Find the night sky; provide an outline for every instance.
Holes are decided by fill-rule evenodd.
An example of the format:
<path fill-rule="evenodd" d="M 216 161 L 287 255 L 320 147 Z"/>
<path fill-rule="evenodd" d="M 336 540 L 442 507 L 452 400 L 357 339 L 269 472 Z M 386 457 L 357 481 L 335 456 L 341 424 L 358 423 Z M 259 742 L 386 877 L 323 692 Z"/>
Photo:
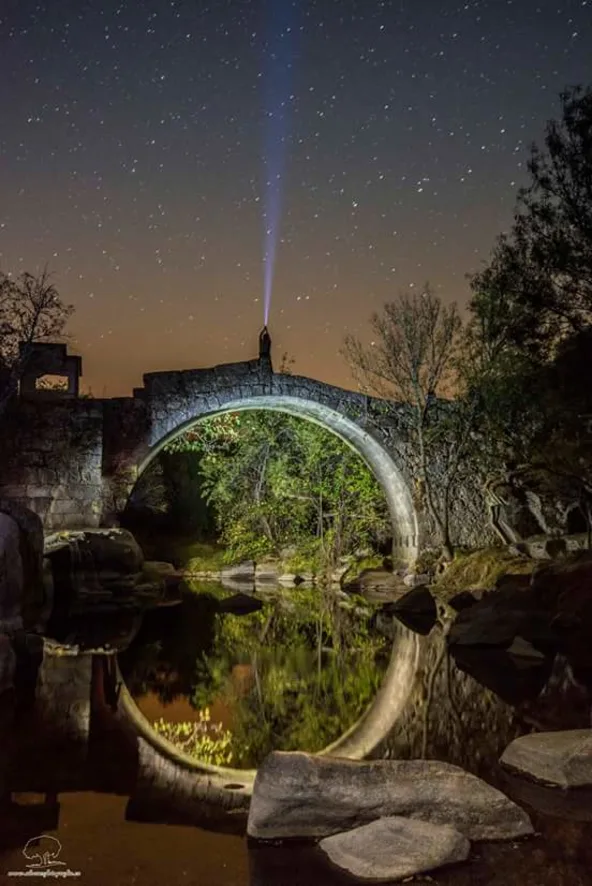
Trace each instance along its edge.
<path fill-rule="evenodd" d="M 199 367 L 254 357 L 263 316 L 264 252 L 278 233 L 270 322 L 275 365 L 285 350 L 295 358 L 294 371 L 346 386 L 353 384 L 339 349 L 348 330 L 367 339 L 369 315 L 400 291 L 412 291 L 427 281 L 447 300 L 467 301 L 466 273 L 478 268 L 511 218 L 517 188 L 524 182 L 529 143 L 542 140 L 545 121 L 559 113 L 558 93 L 567 85 L 592 82 L 592 0 L 481 0 L 456 4 L 441 0 L 172 0 L 0 0 L 0 269 L 14 274 L 48 265 L 63 299 L 76 305 L 73 347 L 83 358 L 84 380 L 96 396 L 129 394 L 145 371 Z"/>

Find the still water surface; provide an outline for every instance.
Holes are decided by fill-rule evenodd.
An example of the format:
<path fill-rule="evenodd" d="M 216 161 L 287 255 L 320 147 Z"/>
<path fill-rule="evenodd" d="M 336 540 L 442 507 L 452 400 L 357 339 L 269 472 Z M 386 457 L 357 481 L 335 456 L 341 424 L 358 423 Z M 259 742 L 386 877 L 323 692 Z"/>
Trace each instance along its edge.
<path fill-rule="evenodd" d="M 0 786 L 4 786 L 0 811 L 0 882 L 19 882 L 7 873 L 26 870 L 22 847 L 38 833 L 57 837 L 62 845 L 61 860 L 88 886 L 136 884 L 182 886 L 336 886 L 350 882 L 326 867 L 313 847 L 251 847 L 241 834 L 217 833 L 205 820 L 202 827 L 175 824 L 171 817 L 137 803 L 136 792 L 137 753 L 113 712 L 103 685 L 96 682 L 101 655 L 76 656 L 58 665 L 44 653 L 34 693 L 31 680 L 21 680 L 18 693 L 0 696 Z M 243 616 L 220 615 L 215 601 L 227 593 L 211 585 L 179 606 L 146 614 L 139 632 L 119 658 L 130 685 L 147 719 L 189 720 L 206 705 L 213 719 L 233 733 L 233 764 L 249 765 L 272 746 L 295 747 L 326 743 L 354 721 L 386 666 L 384 639 L 370 631 L 355 639 L 350 630 L 352 619 L 362 623 L 362 613 L 340 608 L 334 622 L 305 595 L 280 603 L 272 599 L 259 612 Z M 406 709 L 380 752 L 387 756 L 440 758 L 461 765 L 502 788 L 525 805 L 540 836 L 526 842 L 476 846 L 468 864 L 432 875 L 432 882 L 446 886 L 592 886 L 592 798 L 582 794 L 567 803 L 552 792 L 506 781 L 496 762 L 510 739 L 529 730 L 590 726 L 591 692 L 560 658 L 510 671 L 507 660 L 484 653 L 460 668 L 442 652 L 442 637 L 437 628 L 421 639 L 422 660 Z M 350 682 L 335 702 L 329 696 L 348 673 Z"/>

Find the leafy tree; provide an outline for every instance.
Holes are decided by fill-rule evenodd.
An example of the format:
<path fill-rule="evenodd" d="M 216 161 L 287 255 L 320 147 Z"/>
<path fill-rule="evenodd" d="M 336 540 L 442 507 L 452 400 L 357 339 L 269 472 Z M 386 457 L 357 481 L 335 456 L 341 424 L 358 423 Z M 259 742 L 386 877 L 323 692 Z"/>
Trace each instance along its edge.
<path fill-rule="evenodd" d="M 193 451 L 198 456 L 202 490 L 215 511 L 222 542 L 228 546 L 231 557 L 256 557 L 277 553 L 286 545 L 311 547 L 328 569 L 343 555 L 359 547 L 383 540 L 390 527 L 386 500 L 378 483 L 361 458 L 335 435 L 310 422 L 278 412 L 258 411 L 240 413 L 208 419 L 174 443 L 175 451 Z"/>
<path fill-rule="evenodd" d="M 519 192 L 516 213 L 511 231 L 499 238 L 488 265 L 471 279 L 474 306 L 486 301 L 497 306 L 499 321 L 509 339 L 538 359 L 547 359 L 555 353 L 558 342 L 592 323 L 592 88 L 573 87 L 561 93 L 561 121 L 552 120 L 547 125 L 544 150 L 532 145 L 528 167 L 531 178 L 530 184 Z"/>
<path fill-rule="evenodd" d="M 63 335 L 65 326 L 73 311 L 73 306 L 63 303 L 46 269 L 37 275 L 26 272 L 15 278 L 0 271 L 0 414 L 4 411 L 30 358 L 32 343 L 59 340 Z"/>
<path fill-rule="evenodd" d="M 480 415 L 483 445 L 482 460 L 504 482 L 535 485 L 542 491 L 577 501 L 590 526 L 590 481 L 591 435 L 588 421 L 592 408 L 589 385 L 592 314 L 592 90 L 576 87 L 561 94 L 562 119 L 548 123 L 544 150 L 533 145 L 528 166 L 531 177 L 530 185 L 520 191 L 513 225 L 509 233 L 499 238 L 488 265 L 471 279 L 472 293 L 470 327 L 477 355 L 487 363 L 487 371 L 473 370 L 480 389 Z"/>
<path fill-rule="evenodd" d="M 453 544 L 450 533 L 451 492 L 463 460 L 469 448 L 477 401 L 471 392 L 458 391 L 462 376 L 459 369 L 460 346 L 462 339 L 462 323 L 455 304 L 444 306 L 427 285 L 422 293 L 411 297 L 400 295 L 395 301 L 385 304 L 382 313 L 372 315 L 371 326 L 375 340 L 367 349 L 353 335 L 346 338 L 343 353 L 361 387 L 390 400 L 399 400 L 408 405 L 410 412 L 410 431 L 418 456 L 418 475 L 417 504 L 425 506 L 438 534 L 444 557 L 451 560 L 453 553 Z M 459 398 L 455 403 L 444 399 L 453 393 L 472 394 Z M 440 476 L 437 482 L 432 467 L 437 462 Z"/>

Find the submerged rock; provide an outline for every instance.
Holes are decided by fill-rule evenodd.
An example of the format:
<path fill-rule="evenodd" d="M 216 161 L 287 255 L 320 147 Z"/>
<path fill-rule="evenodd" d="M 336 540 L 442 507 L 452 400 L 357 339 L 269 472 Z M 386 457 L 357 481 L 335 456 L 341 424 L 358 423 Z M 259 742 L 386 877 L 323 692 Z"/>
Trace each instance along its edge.
<path fill-rule="evenodd" d="M 368 880 L 397 880 L 466 860 L 470 851 L 470 841 L 450 825 L 438 825 L 396 816 L 381 819 L 356 829 L 325 838 L 320 843 L 320 848 L 334 865 L 361 879 Z"/>
<path fill-rule="evenodd" d="M 248 560 L 236 564 L 225 566 L 220 570 L 220 580 L 223 581 L 229 579 L 236 581 L 245 581 L 254 582 L 255 578 L 255 562 L 252 560 Z"/>
<path fill-rule="evenodd" d="M 103 591 L 119 595 L 130 593 L 141 578 L 144 561 L 142 550 L 131 533 L 123 529 L 99 529 L 63 532 L 46 538 L 45 554 L 50 561 L 56 595 L 71 595 L 75 596 Z"/>
<path fill-rule="evenodd" d="M 277 583 L 280 572 L 279 564 L 274 561 L 264 561 L 255 565 L 255 582 L 266 582 Z"/>
<path fill-rule="evenodd" d="M 477 682 L 491 690 L 505 702 L 512 705 L 520 704 L 524 701 L 537 698 L 550 677 L 552 666 L 552 659 L 548 657 L 526 656 L 517 655 L 507 650 L 496 647 L 487 648 L 456 645 L 451 648 L 450 652 L 458 668 L 473 677 Z"/>
<path fill-rule="evenodd" d="M 543 784 L 524 777 L 519 774 L 511 773 L 509 770 L 503 774 L 504 786 L 512 798 L 546 816 L 574 821 L 592 822 L 592 788 L 564 789 L 559 790 L 557 787 Z"/>
<path fill-rule="evenodd" d="M 10 638 L 6 635 L 0 632 L 0 695 L 5 691 L 13 688 L 16 666 L 16 656 Z"/>
<path fill-rule="evenodd" d="M 412 573 L 403 577 L 403 584 L 407 587 L 414 589 L 415 588 L 423 587 L 431 583 L 431 579 L 430 575 L 426 573 L 422 574 L 416 574 Z"/>
<path fill-rule="evenodd" d="M 438 824 L 450 824 L 472 840 L 509 839 L 532 833 L 532 825 L 526 813 L 500 792 L 478 778 L 451 764 L 430 760 L 385 760 L 361 762 L 326 756 L 317 756 L 299 752 L 272 752 L 259 768 L 255 781 L 247 828 L 249 836 L 260 839 L 319 838 L 362 825 L 382 817 L 398 815 Z"/>
<path fill-rule="evenodd" d="M 246 615 L 261 610 L 263 606 L 263 601 L 248 594 L 238 593 L 229 597 L 220 600 L 218 604 L 218 611 L 229 614 L 238 615 Z"/>
<path fill-rule="evenodd" d="M 582 729 L 542 733 L 535 733 L 521 737 L 511 742 L 504 752 L 500 760 L 501 764 L 516 772 L 547 784 L 562 788 L 592 787 L 592 729 Z"/>
<path fill-rule="evenodd" d="M 494 605 L 486 605 L 477 604 L 460 612 L 448 635 L 448 641 L 451 646 L 459 645 L 470 646 L 490 646 L 509 647 L 517 634 L 521 631 L 524 621 L 524 612 L 512 610 L 506 611 L 497 609 Z"/>
<path fill-rule="evenodd" d="M 458 612 L 469 608 L 478 602 L 478 598 L 469 590 L 463 590 L 456 594 L 448 600 L 448 603 L 452 608 Z"/>
<path fill-rule="evenodd" d="M 26 627 L 33 627 L 37 625 L 41 617 L 45 599 L 43 576 L 43 528 L 41 518 L 32 511 L 9 500 L 0 498 L 0 560 L 3 564 L 0 574 L 0 624 L 10 632 Z"/>
<path fill-rule="evenodd" d="M 437 608 L 435 600 L 426 586 L 418 586 L 402 596 L 398 601 L 386 603 L 382 608 L 383 614 L 394 616 L 403 624 L 410 629 L 423 635 L 427 635 L 433 627 L 437 618 Z"/>
<path fill-rule="evenodd" d="M 24 573 L 20 547 L 20 535 L 19 528 L 15 520 L 4 513 L 0 513 L 0 630 L 7 631 L 14 631 L 21 630 L 23 626 L 22 611 L 24 592 Z"/>

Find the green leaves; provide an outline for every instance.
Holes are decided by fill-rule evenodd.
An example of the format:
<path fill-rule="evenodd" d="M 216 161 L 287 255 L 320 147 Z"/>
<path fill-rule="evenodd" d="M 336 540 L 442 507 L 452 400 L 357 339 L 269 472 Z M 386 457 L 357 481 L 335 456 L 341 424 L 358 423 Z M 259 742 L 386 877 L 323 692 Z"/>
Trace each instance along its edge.
<path fill-rule="evenodd" d="M 193 756 L 203 762 L 214 765 L 225 766 L 232 764 L 233 756 L 231 748 L 232 734 L 219 723 L 212 723 L 209 708 L 205 709 L 198 712 L 198 719 L 194 721 L 186 721 L 177 723 L 166 721 L 161 718 L 152 724 L 155 731 L 188 755 Z"/>
<path fill-rule="evenodd" d="M 361 458 L 335 435 L 312 423 L 280 412 L 254 411 L 215 417 L 202 422 L 175 443 L 175 452 L 195 452 L 202 493 L 214 510 L 221 543 L 227 547 L 229 559 L 259 559 L 268 554 L 276 554 L 286 545 L 306 546 L 312 538 L 317 540 L 318 558 L 333 562 L 356 547 L 381 540 L 389 534 L 390 524 L 386 502 L 381 488 Z"/>
<path fill-rule="evenodd" d="M 562 117 L 560 121 L 551 120 L 547 126 L 544 149 L 532 146 L 528 167 L 531 177 L 529 185 L 520 191 L 513 225 L 508 234 L 499 238 L 488 266 L 470 280 L 474 294 L 473 310 L 479 312 L 486 306 L 497 305 L 496 318 L 505 338 L 537 359 L 544 361 L 552 358 L 559 341 L 592 323 L 592 90 L 575 87 L 561 94 Z"/>

